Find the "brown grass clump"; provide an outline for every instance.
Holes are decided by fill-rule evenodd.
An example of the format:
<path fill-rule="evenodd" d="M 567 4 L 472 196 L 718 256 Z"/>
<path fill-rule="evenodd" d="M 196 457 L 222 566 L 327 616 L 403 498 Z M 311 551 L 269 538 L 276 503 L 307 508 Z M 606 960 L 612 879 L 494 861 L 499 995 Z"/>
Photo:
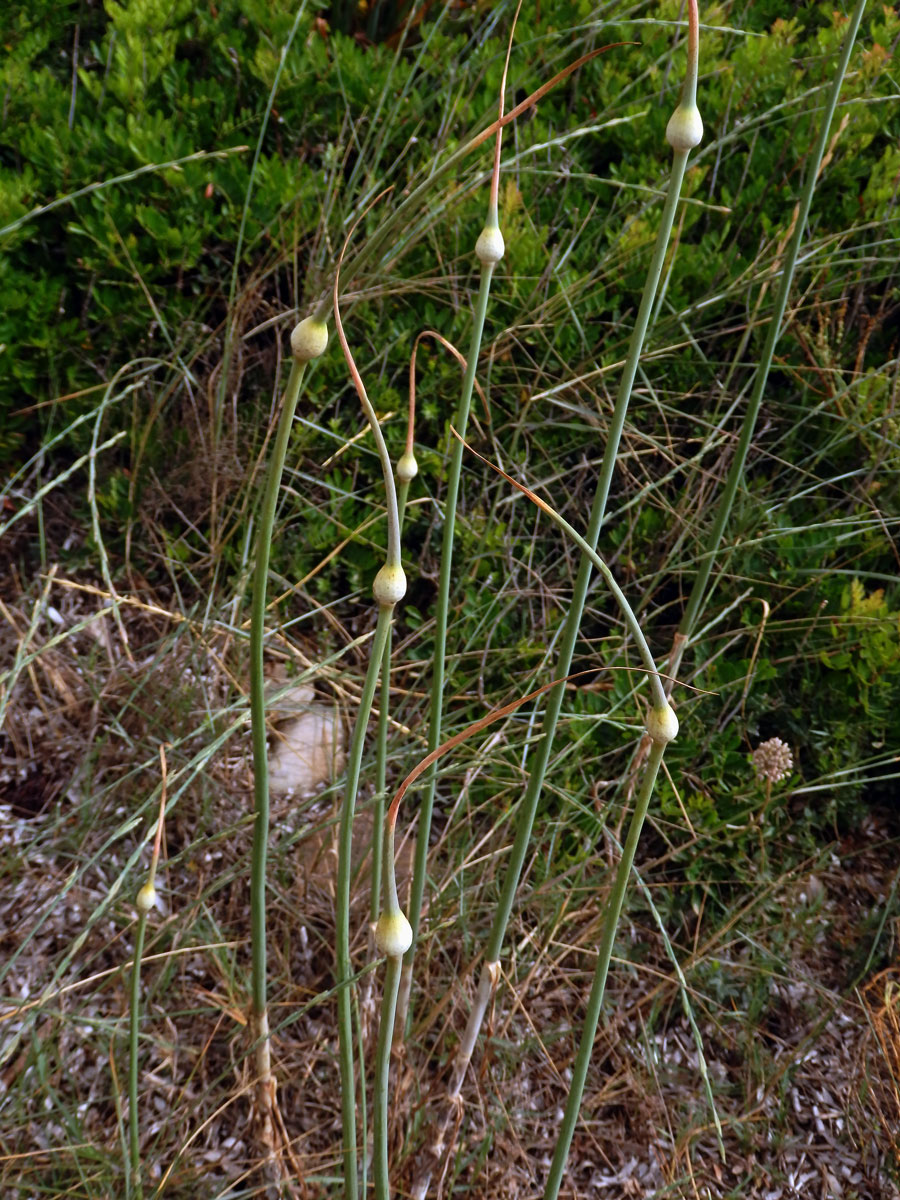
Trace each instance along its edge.
<path fill-rule="evenodd" d="M 160 742 L 167 742 L 169 797 L 164 855 L 157 884 L 164 907 L 150 916 L 144 965 L 140 1079 L 141 1147 L 149 1181 L 169 1197 L 223 1196 L 253 1178 L 258 1150 L 248 1131 L 253 1079 L 248 1034 L 249 743 L 240 637 L 219 623 L 205 626 L 149 590 L 117 597 L 127 650 L 102 585 L 49 572 L 25 586 L 11 574 L 3 591 L 0 634 L 6 713 L 0 744 L 0 1195 L 20 1200 L 42 1187 L 73 1196 L 121 1196 L 128 982 L 134 935 L 134 895 L 144 876 L 158 800 Z M 669 932 L 685 977 L 725 1138 L 726 1162 L 719 1161 L 712 1118 L 698 1085 L 699 1056 L 655 917 L 637 898 L 618 942 L 621 964 L 613 979 L 567 1179 L 567 1195 L 614 1200 L 643 1196 L 895 1200 L 883 1161 L 896 1147 L 900 976 L 891 967 L 862 989 L 867 1025 L 847 987 L 846 960 L 863 920 L 884 900 L 894 868 L 884 825 L 874 823 L 825 863 L 765 888 L 704 943 L 699 925 Z M 610 879 L 610 846 L 602 843 L 583 862 L 524 891 L 510 934 L 511 953 L 457 1112 L 456 1147 L 434 1176 L 433 1195 L 517 1199 L 539 1195 L 555 1137 Z M 274 804 L 269 909 L 273 1052 L 285 1139 L 285 1174 L 297 1197 L 333 1195 L 341 1139 L 333 965 L 335 788 L 307 797 L 284 795 Z M 452 814 L 444 814 L 429 862 L 432 884 L 414 996 L 412 1031 L 395 1058 L 390 1144 L 396 1186 L 408 1189 L 471 1002 L 510 833 L 495 811 L 468 807 L 467 786 L 478 773 L 493 769 L 487 759 L 474 763 Z M 284 690 L 307 671 L 320 701 L 352 714 L 362 669 L 352 652 L 313 670 L 315 645 L 286 637 L 271 644 L 270 685 Z M 359 857 L 354 892 L 353 968 L 371 967 L 365 856 Z M 365 974 L 359 997 L 364 1054 L 373 1054 L 378 985 Z M 372 817 L 363 805 L 358 845 L 366 843 Z M 400 850 L 401 893 L 406 887 L 408 848 Z"/>
<path fill-rule="evenodd" d="M 858 1085 L 860 1102 L 872 1108 L 877 1116 L 880 1136 L 890 1148 L 896 1163 L 900 1166 L 900 1054 L 900 967 L 892 966 L 880 972 L 865 985 L 860 993 L 869 1027 L 862 1047 Z"/>

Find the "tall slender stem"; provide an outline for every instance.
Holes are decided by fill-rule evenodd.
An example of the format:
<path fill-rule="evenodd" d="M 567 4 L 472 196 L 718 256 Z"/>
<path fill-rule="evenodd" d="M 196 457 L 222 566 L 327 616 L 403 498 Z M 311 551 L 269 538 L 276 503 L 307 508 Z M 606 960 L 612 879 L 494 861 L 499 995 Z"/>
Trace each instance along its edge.
<path fill-rule="evenodd" d="M 384 877 L 383 909 L 376 926 L 375 937 L 377 949 L 386 955 L 387 965 L 382 1001 L 378 1036 L 374 1093 L 374 1176 L 376 1200 L 389 1200 L 388 1117 L 390 1059 L 398 996 L 403 965 L 403 955 L 412 943 L 412 930 L 400 907 L 396 886 L 395 863 L 395 829 L 397 813 L 396 797 L 389 810 L 383 831 Z"/>
<path fill-rule="evenodd" d="M 387 747 L 390 699 L 390 678 L 392 643 L 392 627 L 389 626 L 384 648 L 381 667 L 380 694 L 376 749 L 376 788 L 372 827 L 372 865 L 370 887 L 370 921 L 375 922 L 379 914 L 383 857 L 383 844 L 381 833 L 384 821 L 387 779 Z"/>
<path fill-rule="evenodd" d="M 138 1066 L 140 1010 L 140 978 L 147 917 L 146 910 L 138 914 L 130 988 L 128 1084 L 129 1110 L 130 1174 L 127 1194 L 135 1200 L 142 1200 L 143 1193 L 139 1139 L 138 1082 L 139 1071 Z"/>
<path fill-rule="evenodd" d="M 250 1030 L 256 1065 L 256 1099 L 262 1139 L 269 1162 L 275 1157 L 273 1111 L 275 1104 L 275 1082 L 271 1067 L 271 1051 L 267 1007 L 266 874 L 269 821 L 269 795 L 264 678 L 264 649 L 267 579 L 277 500 L 295 411 L 307 362 L 323 353 L 327 344 L 327 330 L 323 324 L 306 317 L 291 333 L 292 364 L 266 480 L 258 527 L 251 608 L 250 647 L 250 695 L 254 780 L 254 825 L 251 855 L 250 902 L 252 964 Z"/>
<path fill-rule="evenodd" d="M 400 982 L 403 966 L 403 957 L 389 955 L 386 959 L 386 966 L 376 1054 L 373 1131 L 374 1143 L 373 1163 L 376 1200 L 388 1200 L 390 1194 L 389 1181 L 388 1139 L 387 1117 L 389 1106 L 389 1082 L 391 1050 Z"/>
<path fill-rule="evenodd" d="M 619 446 L 642 349 L 664 261 L 687 161 L 688 151 L 674 151 L 670 180 L 653 255 L 650 265 L 611 419 L 585 540 L 595 552 L 604 518 Z M 486 960 L 490 963 L 499 959 L 529 844 L 565 691 L 565 684 L 561 683 L 549 694 L 542 724 L 540 739 L 533 753 L 527 788 L 519 809 L 514 842 L 486 951 Z M 562 635 L 555 676 L 563 679 L 570 671 L 592 572 L 591 556 L 583 551 Z"/>
<path fill-rule="evenodd" d="M 459 441 L 453 441 L 447 482 L 438 591 L 436 604 L 435 645 L 429 718 L 428 751 L 433 751 L 441 742 L 442 711 L 445 682 L 446 653 L 456 516 L 464 447 Z M 428 774 L 419 812 L 419 819 L 409 911 L 409 919 L 413 929 L 414 941 L 406 957 L 407 969 L 411 968 L 421 916 L 430 832 L 437 777 L 436 764 Z M 475 307 L 472 334 L 460 401 L 456 415 L 456 426 L 463 438 L 468 420 L 494 264 L 482 263 L 479 291 Z"/>
<path fill-rule="evenodd" d="M 278 495 L 291 429 L 306 364 L 293 359 L 265 487 L 258 531 L 251 614 L 250 643 L 250 698 L 253 752 L 255 817 L 253 835 L 250 890 L 251 898 L 252 1006 L 255 1026 L 253 1031 L 257 1044 L 258 1084 L 267 1084 L 270 1073 L 268 1034 L 263 1027 L 266 1021 L 266 983 L 267 961 L 266 934 L 266 867 L 269 821 L 269 795 L 263 663 L 267 582 L 271 541 Z"/>
<path fill-rule="evenodd" d="M 665 742 L 653 741 L 651 750 L 606 911 L 598 957 L 576 1057 L 570 1090 L 544 1194 L 544 1200 L 556 1200 L 580 1109 L 588 1069 L 601 1010 L 617 927 L 638 842 L 665 747 Z"/>
<path fill-rule="evenodd" d="M 371 888 L 370 905 L 370 920 L 375 923 L 379 914 L 383 859 L 383 845 L 381 834 L 385 813 L 387 769 L 387 747 L 390 706 L 390 683 L 392 644 L 392 627 L 390 627 L 386 639 L 382 663 L 380 701 L 376 754 L 376 799 L 373 818 Z M 400 478 L 397 487 L 397 513 L 398 529 L 401 536 L 410 482 L 410 478 Z M 406 453 L 412 457 L 411 423 Z"/>
<path fill-rule="evenodd" d="M 339 830 L 336 896 L 336 982 L 338 986 L 338 1020 L 343 1136 L 344 1178 L 346 1200 L 356 1200 L 358 1194 L 356 1131 L 356 1096 L 352 1022 L 353 1004 L 352 992 L 348 984 L 352 974 L 350 955 L 350 904 L 352 829 L 367 727 L 393 613 L 393 606 L 379 605 L 378 617 L 367 670 L 349 752 L 347 774 Z"/>
<path fill-rule="evenodd" d="M 689 153 L 702 134 L 702 123 L 695 109 L 699 46 L 699 21 L 696 0 L 689 0 L 688 67 L 677 112 L 686 104 L 694 110 L 686 128 L 667 129 L 667 139 L 673 147 L 672 168 L 657 235 L 611 418 L 587 530 L 583 539 L 581 559 L 561 639 L 555 676 L 562 681 L 548 695 L 539 741 L 532 752 L 528 782 L 517 815 L 514 841 L 485 953 L 485 962 L 478 994 L 480 1002 L 473 1007 L 462 1044 L 466 1055 L 471 1054 L 495 980 L 505 935 L 526 858 L 565 691 L 565 679 L 570 673 L 599 538 L 615 468 L 618 450 L 646 333 L 650 322 L 686 168 Z M 461 1058 L 452 1080 L 458 1092 L 469 1058 Z M 660 708 L 661 683 L 657 675 L 650 676 L 655 708 Z M 424 1196 L 431 1176 L 427 1169 L 421 1176 L 414 1196 Z"/>

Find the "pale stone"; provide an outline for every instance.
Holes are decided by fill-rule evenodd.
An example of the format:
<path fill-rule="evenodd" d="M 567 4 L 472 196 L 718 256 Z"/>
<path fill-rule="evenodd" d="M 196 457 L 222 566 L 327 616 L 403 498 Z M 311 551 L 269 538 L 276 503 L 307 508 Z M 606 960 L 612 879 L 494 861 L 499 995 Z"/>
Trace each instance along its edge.
<path fill-rule="evenodd" d="M 273 735 L 269 764 L 269 784 L 272 795 L 311 795 L 322 785 L 331 782 L 343 767 L 343 734 L 334 709 L 317 704 L 311 704 L 306 712 L 288 721 Z"/>

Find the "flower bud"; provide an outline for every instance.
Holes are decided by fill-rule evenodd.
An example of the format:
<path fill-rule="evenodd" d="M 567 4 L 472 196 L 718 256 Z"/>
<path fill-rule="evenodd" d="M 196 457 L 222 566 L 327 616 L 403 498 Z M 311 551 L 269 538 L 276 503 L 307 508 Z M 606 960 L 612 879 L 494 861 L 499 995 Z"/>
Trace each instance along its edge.
<path fill-rule="evenodd" d="M 327 347 L 328 335 L 327 326 L 324 321 L 319 321 L 311 317 L 307 317 L 294 328 L 291 334 L 291 349 L 294 357 L 299 363 L 304 363 L 321 355 Z"/>
<path fill-rule="evenodd" d="M 397 565 L 385 564 L 376 575 L 373 585 L 373 595 L 379 605 L 391 606 L 402 600 L 405 595 L 407 586 L 405 574 L 401 566 Z"/>
<path fill-rule="evenodd" d="M 646 719 L 645 728 L 647 733 L 653 741 L 657 743 L 666 744 L 674 739 L 678 735 L 679 723 L 671 704 L 664 707 L 651 709 Z"/>
<path fill-rule="evenodd" d="M 476 255 L 483 264 L 497 264 L 503 257 L 505 250 L 505 243 L 499 225 L 486 225 L 477 239 L 475 250 Z"/>
<path fill-rule="evenodd" d="M 677 151 L 687 151 L 699 145 L 703 135 L 703 125 L 699 110 L 695 104 L 691 105 L 679 104 L 670 118 L 666 130 L 666 138 L 672 148 Z"/>
<path fill-rule="evenodd" d="M 407 952 L 412 944 L 413 937 L 411 925 L 402 911 L 398 909 L 392 912 L 383 911 L 379 917 L 375 929 L 375 942 L 379 953 L 392 957 L 401 957 Z"/>
<path fill-rule="evenodd" d="M 408 483 L 412 481 L 418 473 L 418 465 L 414 454 L 410 451 L 403 454 L 398 461 L 396 467 L 396 475 L 398 480 L 403 483 Z"/>
<path fill-rule="evenodd" d="M 135 903 L 139 914 L 144 915 L 148 914 L 157 904 L 157 894 L 154 885 L 149 881 L 142 886 L 137 895 Z"/>

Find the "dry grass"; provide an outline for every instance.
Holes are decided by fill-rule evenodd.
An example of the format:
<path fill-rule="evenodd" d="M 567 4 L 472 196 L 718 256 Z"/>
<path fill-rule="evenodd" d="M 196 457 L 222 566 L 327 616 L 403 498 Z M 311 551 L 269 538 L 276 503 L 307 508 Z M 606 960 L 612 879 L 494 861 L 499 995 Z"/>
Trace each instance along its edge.
<path fill-rule="evenodd" d="M 127 988 L 134 924 L 132 901 L 146 861 L 160 740 L 171 743 L 162 912 L 151 917 L 145 964 L 141 1054 L 142 1151 L 149 1179 L 170 1197 L 254 1194 L 256 1154 L 249 1109 L 247 891 L 250 776 L 239 645 L 224 629 L 207 631 L 151 596 L 119 604 L 132 656 L 126 653 L 100 589 L 46 578 L 4 596 L 3 665 L 15 668 L 2 744 L 2 1061 L 0 1195 L 121 1195 Z M 847 990 L 846 957 L 870 908 L 886 898 L 893 872 L 889 831 L 873 820 L 862 836 L 754 899 L 704 941 L 700 922 L 672 937 L 688 983 L 726 1141 L 722 1164 L 699 1084 L 697 1051 L 678 999 L 677 983 L 650 911 L 637 899 L 620 936 L 618 965 L 567 1178 L 567 1195 L 609 1197 L 885 1198 L 900 1195 L 887 1176 L 895 1148 L 897 1006 L 892 972 L 878 974 L 859 996 Z M 537 1197 L 552 1148 L 598 932 L 610 854 L 604 846 L 562 877 L 541 879 L 524 898 L 510 940 L 512 951 L 475 1070 L 464 1088 L 454 1151 L 441 1166 L 441 1195 Z M 281 1113 L 290 1149 L 285 1168 L 296 1196 L 325 1196 L 337 1187 L 340 1120 L 334 1021 L 332 884 L 334 796 L 327 792 L 276 808 L 269 916 L 274 1044 Z M 410 1180 L 474 986 L 478 935 L 486 929 L 508 830 L 470 811 L 465 842 L 445 831 L 433 855 L 434 890 L 414 999 L 414 1029 L 397 1058 L 391 1137 L 395 1184 Z M 365 872 L 359 873 L 354 960 L 361 972 L 369 968 Z M 368 1055 L 373 1052 L 370 1008 L 377 992 L 362 988 Z M 339 670 L 348 704 L 354 694 L 352 667 Z"/>

